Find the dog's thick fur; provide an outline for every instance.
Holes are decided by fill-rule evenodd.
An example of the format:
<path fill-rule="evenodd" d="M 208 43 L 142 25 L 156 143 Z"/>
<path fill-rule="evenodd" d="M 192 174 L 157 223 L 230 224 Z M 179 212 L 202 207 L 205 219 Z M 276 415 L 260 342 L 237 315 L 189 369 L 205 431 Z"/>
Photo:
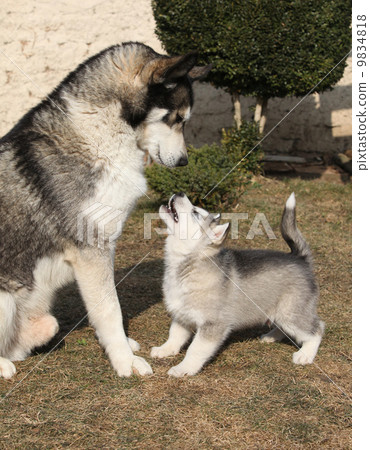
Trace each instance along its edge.
<path fill-rule="evenodd" d="M 11 361 L 25 358 L 33 348 L 47 343 L 58 330 L 57 320 L 49 314 L 55 290 L 72 280 L 76 279 L 88 311 L 90 320 L 117 373 L 121 376 L 128 376 L 135 370 L 141 374 L 151 374 L 151 369 L 144 359 L 134 356 L 133 351 L 138 349 L 138 344 L 127 338 L 123 329 L 121 312 L 115 288 L 113 264 L 115 244 L 111 229 L 93 230 L 94 240 L 87 242 L 78 235 L 78 218 L 88 212 L 93 205 L 100 204 L 120 212 L 122 223 L 146 189 L 144 174 L 144 152 L 148 151 L 154 161 L 170 167 L 188 164 L 183 134 L 184 123 L 189 119 L 192 105 L 192 81 L 205 76 L 211 67 L 195 67 L 196 55 L 192 53 L 184 56 L 170 57 L 158 54 L 141 43 L 125 43 L 108 48 L 79 66 L 46 99 L 25 115 L 13 129 L 0 141 L 0 376 L 10 378 L 15 372 L 15 366 Z M 104 245 L 95 238 L 98 231 Z"/>
<path fill-rule="evenodd" d="M 220 247 L 226 236 L 229 224 L 218 224 L 220 215 L 215 216 L 200 208 L 194 207 L 183 193 L 172 197 L 168 206 L 160 207 L 160 215 L 167 225 L 169 235 L 166 240 L 165 253 L 164 302 L 173 319 L 167 342 L 152 349 L 151 356 L 160 358 L 176 355 L 195 332 L 194 338 L 187 351 L 183 361 L 169 370 L 169 375 L 178 377 L 197 374 L 206 362 L 212 357 L 233 330 L 262 325 L 269 321 L 273 324 L 272 330 L 261 338 L 265 343 L 278 341 L 290 335 L 298 344 L 302 345 L 301 349 L 293 354 L 293 362 L 297 364 L 308 364 L 313 362 L 323 335 L 324 324 L 317 315 L 316 308 L 319 292 L 313 273 L 311 252 L 308 245 L 297 228 L 296 222 L 294 193 L 288 200 L 282 218 L 281 229 L 283 237 L 291 249 L 291 253 L 276 252 L 264 250 L 252 250 L 238 251 Z"/>

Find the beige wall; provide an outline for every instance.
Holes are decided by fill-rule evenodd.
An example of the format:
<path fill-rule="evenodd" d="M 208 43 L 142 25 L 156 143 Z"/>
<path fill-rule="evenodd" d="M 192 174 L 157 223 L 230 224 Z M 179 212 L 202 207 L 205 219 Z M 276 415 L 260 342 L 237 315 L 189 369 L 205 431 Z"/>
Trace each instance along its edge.
<path fill-rule="evenodd" d="M 151 13 L 150 0 L 62 0 L 58 1 L 30 0 L 2 0 L 0 14 L 0 84 L 1 88 L 0 117 L 0 135 L 5 134 L 28 109 L 36 104 L 46 95 L 73 69 L 86 58 L 112 44 L 129 40 L 145 42 L 157 51 L 161 51 L 160 43 L 154 34 L 154 20 Z M 265 139 L 264 149 L 271 152 L 302 154 L 309 156 L 316 154 L 330 154 L 349 149 L 351 144 L 351 60 L 344 75 L 333 91 L 318 95 L 311 95 L 294 111 Z M 197 83 L 193 117 L 186 131 L 188 142 L 197 145 L 219 141 L 221 128 L 232 124 L 232 107 L 230 97 L 221 90 L 217 90 L 206 84 Z M 300 99 L 275 99 L 270 101 L 267 128 L 267 132 L 278 123 Z M 253 103 L 253 99 L 242 99 L 243 117 L 251 118 L 253 113 L 248 109 Z"/>

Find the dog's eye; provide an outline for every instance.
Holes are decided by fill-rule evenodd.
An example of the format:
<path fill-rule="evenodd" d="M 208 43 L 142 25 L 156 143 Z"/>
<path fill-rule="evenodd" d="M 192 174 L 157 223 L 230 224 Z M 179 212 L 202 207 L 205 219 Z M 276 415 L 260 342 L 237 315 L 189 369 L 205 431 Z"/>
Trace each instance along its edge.
<path fill-rule="evenodd" d="M 178 114 L 176 116 L 175 122 L 177 123 L 181 123 L 183 121 L 183 117 Z"/>
<path fill-rule="evenodd" d="M 167 113 L 162 119 L 162 121 L 168 124 L 170 117 L 170 113 Z"/>

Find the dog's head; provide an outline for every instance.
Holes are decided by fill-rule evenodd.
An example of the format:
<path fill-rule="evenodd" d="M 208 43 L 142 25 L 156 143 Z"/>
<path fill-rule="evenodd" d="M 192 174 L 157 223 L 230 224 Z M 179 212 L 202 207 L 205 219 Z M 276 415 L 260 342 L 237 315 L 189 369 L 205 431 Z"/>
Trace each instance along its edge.
<path fill-rule="evenodd" d="M 220 214 L 211 214 L 205 210 L 192 204 L 184 193 L 179 194 L 174 194 L 170 199 L 168 205 L 162 205 L 159 210 L 160 218 L 166 223 L 168 235 L 167 241 L 169 246 L 177 253 L 183 255 L 187 255 L 194 252 L 200 252 L 211 246 L 216 247 L 220 246 L 226 238 L 230 223 L 220 224 Z"/>
<path fill-rule="evenodd" d="M 141 149 L 147 151 L 155 162 L 169 167 L 184 166 L 188 162 L 184 136 L 184 124 L 189 120 L 193 103 L 192 82 L 205 77 L 211 71 L 211 66 L 201 67 L 195 66 L 197 56 L 194 52 L 184 56 L 156 58 L 145 66 L 141 74 L 141 78 L 147 86 L 147 114 L 138 131 L 138 144 Z"/>

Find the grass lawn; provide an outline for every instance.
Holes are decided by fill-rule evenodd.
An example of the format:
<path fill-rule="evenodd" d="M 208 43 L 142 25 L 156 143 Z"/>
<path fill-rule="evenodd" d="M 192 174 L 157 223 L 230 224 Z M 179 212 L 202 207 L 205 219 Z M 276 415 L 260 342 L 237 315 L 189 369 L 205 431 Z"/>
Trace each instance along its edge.
<path fill-rule="evenodd" d="M 143 238 L 143 213 L 157 211 L 157 202 L 144 198 L 127 223 L 117 249 L 116 262 L 116 280 L 117 284 L 147 253 L 147 258 L 118 285 L 118 292 L 124 313 L 126 331 L 142 345 L 141 355 L 151 363 L 155 375 L 144 378 L 136 376 L 124 380 L 116 376 L 86 320 L 70 333 L 56 350 L 46 354 L 84 315 L 85 311 L 74 285 L 59 293 L 55 310 L 62 329 L 49 347 L 22 362 L 16 363 L 17 373 L 11 381 L 0 379 L 0 392 L 3 396 L 11 389 L 15 389 L 0 404 L 0 448 L 148 448 L 152 449 L 245 448 L 251 449 L 294 448 L 351 448 L 351 186 L 300 179 L 279 180 L 260 177 L 242 196 L 234 212 L 249 212 L 249 219 L 240 226 L 241 235 L 238 240 L 227 239 L 227 245 L 248 248 L 288 249 L 279 232 L 279 225 L 284 203 L 293 190 L 296 194 L 299 227 L 311 246 L 315 259 L 315 270 L 321 290 L 319 313 L 326 323 L 326 332 L 314 365 L 297 367 L 291 361 L 294 348 L 290 343 L 262 344 L 256 338 L 262 330 L 247 330 L 232 336 L 214 360 L 198 375 L 181 379 L 168 378 L 166 371 L 182 359 L 184 355 L 164 360 L 150 360 L 149 349 L 166 341 L 170 320 L 162 304 L 161 281 L 163 270 L 163 237 L 153 232 L 151 241 Z M 245 239 L 256 212 L 264 213 L 276 235 L 277 240 L 269 240 L 265 234 L 252 240 Z"/>

